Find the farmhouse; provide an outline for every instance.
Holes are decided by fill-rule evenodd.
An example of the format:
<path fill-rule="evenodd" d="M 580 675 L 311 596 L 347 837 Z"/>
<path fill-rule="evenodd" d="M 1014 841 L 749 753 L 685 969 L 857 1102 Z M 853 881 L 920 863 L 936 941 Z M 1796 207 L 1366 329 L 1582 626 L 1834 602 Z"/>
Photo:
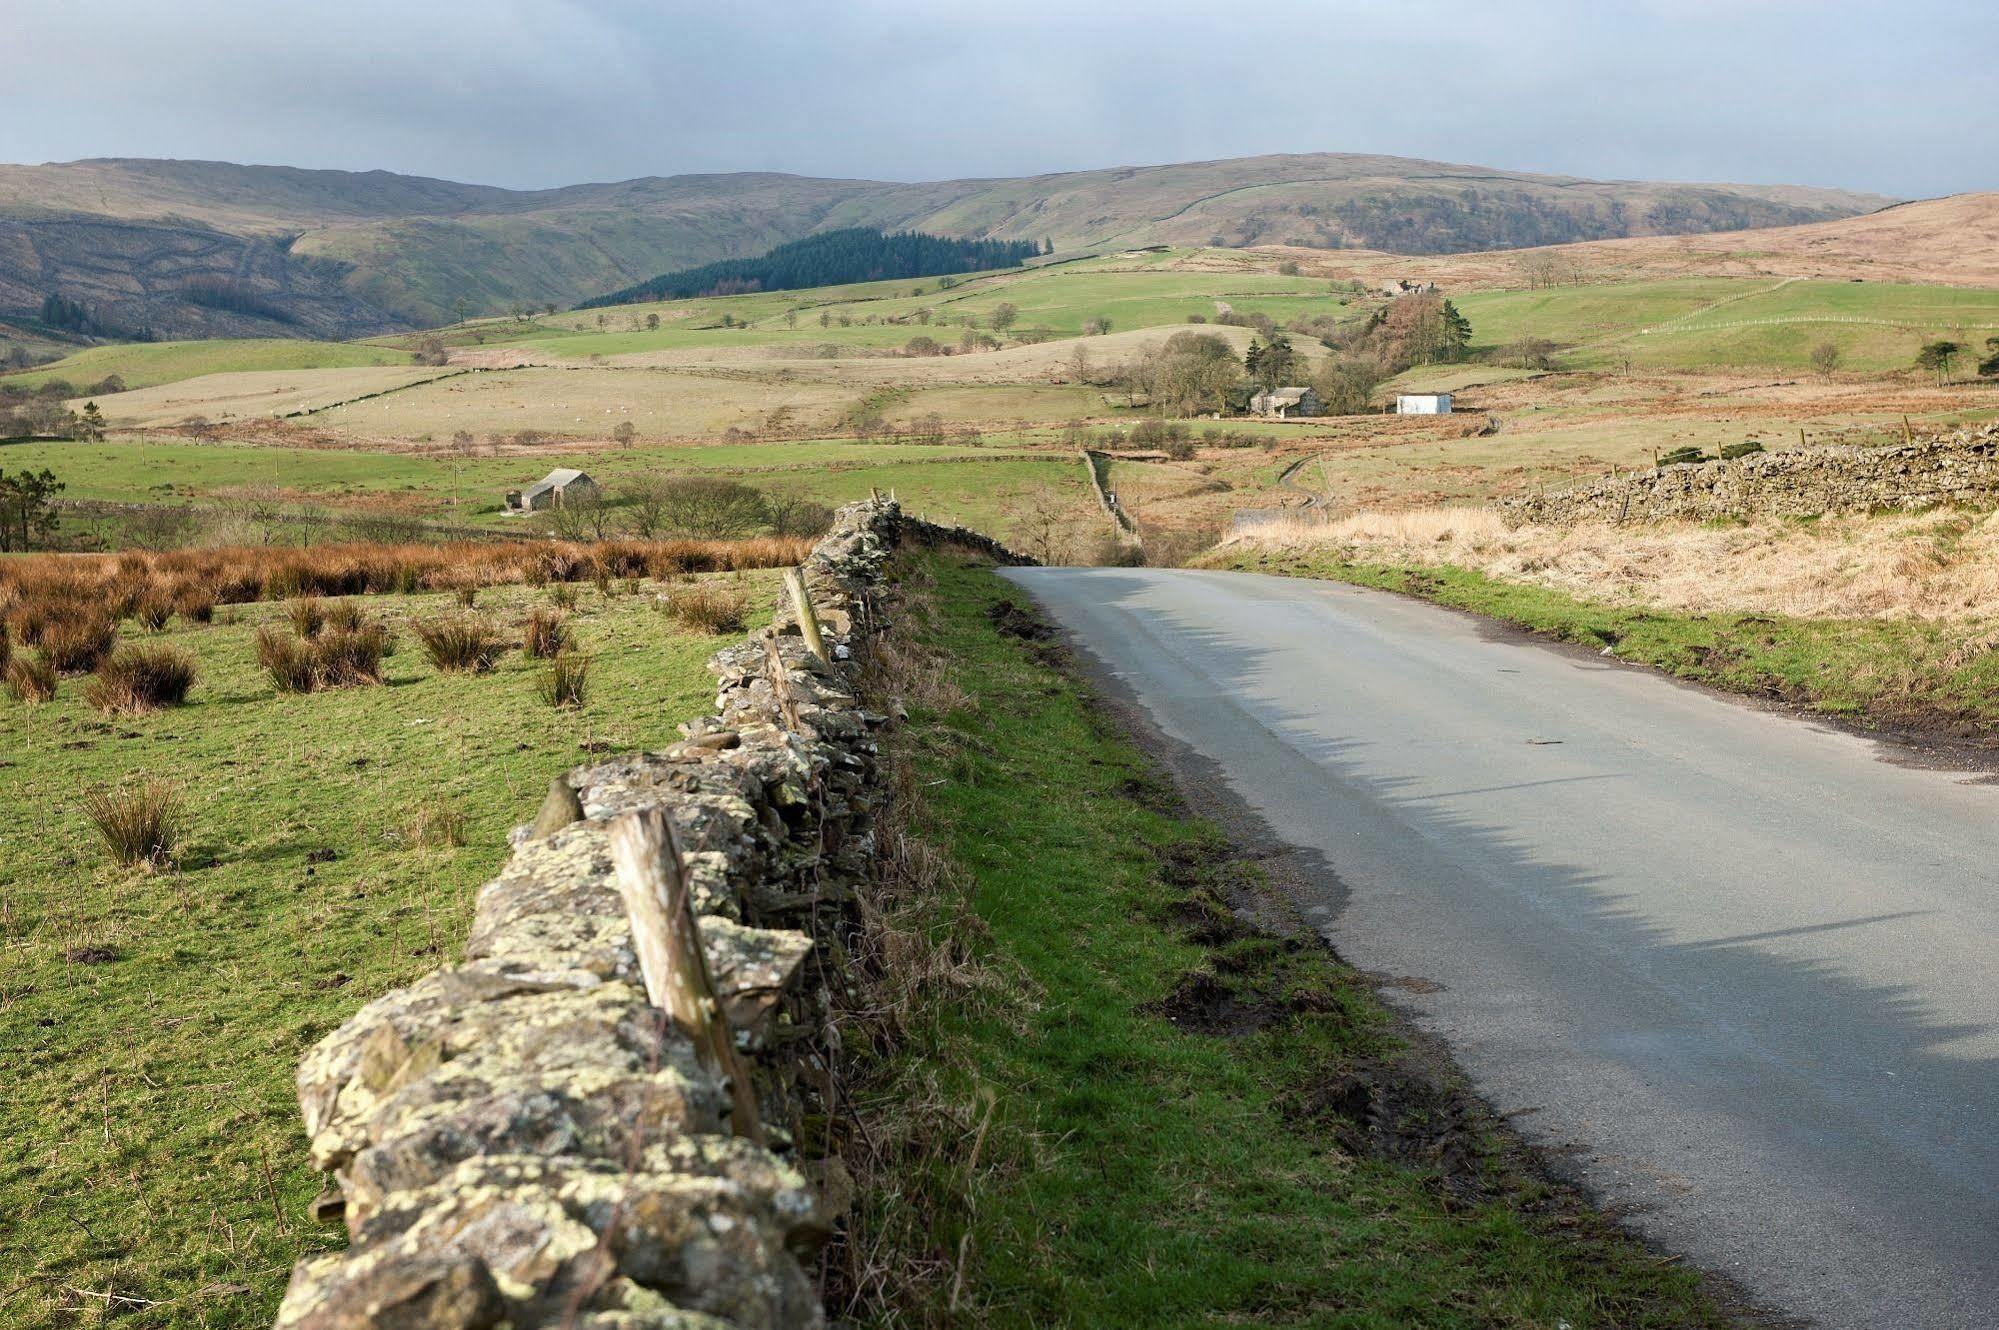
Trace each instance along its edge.
<path fill-rule="evenodd" d="M 505 512 L 517 514 L 524 514 L 560 506 L 572 499 L 593 497 L 600 491 L 597 483 L 583 471 L 567 468 L 557 468 L 535 484 L 523 490 L 509 490 L 505 496 Z"/>
<path fill-rule="evenodd" d="M 1452 414 L 1452 395 L 1448 393 L 1433 394 L 1401 394 L 1396 397 L 1395 414 Z"/>
<path fill-rule="evenodd" d="M 1253 413 L 1267 417 L 1284 418 L 1317 416 L 1321 414 L 1320 403 L 1313 388 L 1292 386 L 1275 388 L 1259 392 L 1251 398 L 1250 408 Z"/>

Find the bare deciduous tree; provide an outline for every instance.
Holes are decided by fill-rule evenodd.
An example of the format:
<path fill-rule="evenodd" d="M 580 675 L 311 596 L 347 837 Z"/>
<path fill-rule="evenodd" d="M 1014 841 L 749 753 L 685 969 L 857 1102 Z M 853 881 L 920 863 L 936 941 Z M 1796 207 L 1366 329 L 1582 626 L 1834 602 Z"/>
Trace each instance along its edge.
<path fill-rule="evenodd" d="M 764 497 L 757 489 L 739 482 L 715 477 L 677 476 L 665 478 L 665 493 L 662 504 L 662 517 L 665 529 L 695 537 L 720 538 L 743 535 L 767 524 L 768 512 Z"/>
<path fill-rule="evenodd" d="M 768 523 L 773 534 L 781 536 L 797 536 L 814 537 L 823 534 L 832 522 L 833 512 L 829 507 L 794 490 L 773 490 L 765 496 Z"/>

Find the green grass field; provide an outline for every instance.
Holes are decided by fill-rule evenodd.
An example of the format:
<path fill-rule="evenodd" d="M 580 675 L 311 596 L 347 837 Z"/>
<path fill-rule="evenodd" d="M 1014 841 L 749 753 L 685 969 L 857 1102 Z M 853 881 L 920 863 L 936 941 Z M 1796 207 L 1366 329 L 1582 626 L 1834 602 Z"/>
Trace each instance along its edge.
<path fill-rule="evenodd" d="M 325 369 L 409 365 L 409 354 L 370 344 L 277 339 L 248 339 L 142 343 L 93 347 L 39 368 L 2 377 L 0 382 L 36 386 L 49 379 L 64 379 L 80 389 L 115 374 L 131 389 L 146 388 L 218 372 Z"/>
<path fill-rule="evenodd" d="M 786 377 L 764 364 L 837 353 L 877 357 L 919 336 L 955 344 L 967 316 L 986 326 L 1002 301 L 1016 306 L 1016 329 L 1074 338 L 1091 320 L 1108 319 L 1113 332 L 1184 325 L 1190 317 L 1216 318 L 1220 305 L 1286 322 L 1298 317 L 1358 318 L 1370 306 L 1325 280 L 1257 272 L 1176 271 L 1121 255 L 1047 267 L 967 276 L 946 290 L 936 278 L 654 303 L 469 323 L 441 330 L 451 345 L 555 357 L 571 367 L 473 375 L 317 413 L 315 421 L 356 434 L 419 437 L 531 427 L 586 434 L 627 418 L 662 437 L 691 438 L 762 425 L 783 408 L 791 427 L 808 434 L 828 425 L 897 362 L 875 361 L 849 384 L 835 371 Z M 1690 278 L 1516 290 L 1449 292 L 1473 326 L 1475 347 L 1492 348 L 1539 337 L 1568 348 L 1562 360 L 1573 369 L 1631 365 L 1665 369 L 1807 368 L 1812 347 L 1831 340 L 1853 373 L 1904 370 L 1922 341 L 1950 336 L 1976 347 L 1999 332 L 1999 292 L 1936 286 L 1737 278 Z M 31 386 L 53 376 L 83 384 L 116 372 L 132 389 L 158 389 L 205 375 L 246 374 L 264 377 L 189 386 L 158 401 L 136 396 L 107 405 L 114 417 L 157 426 L 191 413 L 218 419 L 331 402 L 352 394 L 337 373 L 404 365 L 414 336 L 342 344 L 276 340 L 98 347 L 7 380 Z M 966 419 L 1001 420 L 1005 403 L 967 402 Z M 1021 388 L 1047 382 L 1047 364 L 1018 365 Z M 982 379 L 997 362 L 963 361 L 963 376 Z M 938 363 L 916 362 L 913 378 L 935 378 Z"/>
<path fill-rule="evenodd" d="M 1526 337 L 1538 337 L 1570 345 L 1591 342 L 1694 313 L 1721 300 L 1770 286 L 1768 282 L 1739 279 L 1693 279 L 1681 281 L 1637 282 L 1527 290 L 1472 292 L 1450 297 L 1472 325 L 1475 347 L 1499 347 Z"/>
<path fill-rule="evenodd" d="M 603 596 L 583 587 L 571 623 L 593 663 L 585 709 L 557 713 L 534 696 L 535 664 L 513 651 L 490 676 L 439 675 L 406 632 L 383 685 L 299 696 L 276 694 L 250 654 L 253 625 L 282 617 L 282 604 L 245 605 L 223 612 L 237 621 L 158 634 L 196 655 L 202 672 L 188 705 L 143 718 L 100 718 L 67 680 L 54 703 L 31 707 L 0 696 L 0 759 L 14 817 L 0 844 L 0 1140 L 0 1324 L 37 1330 L 116 1323 L 150 1327 L 268 1326 L 293 1260 L 341 1240 L 304 1216 L 322 1180 L 308 1168 L 291 1082 L 299 1055 L 366 1001 L 450 959 L 464 942 L 475 888 L 504 861 L 506 829 L 531 817 L 550 778 L 588 759 L 586 744 L 624 750 L 665 743 L 713 698 L 704 662 L 720 640 L 677 631 L 647 596 Z M 113 865 L 79 807 L 83 793 L 142 775 L 166 776 L 184 787 L 190 831 L 178 868 L 156 874 Z M 463 816 L 463 849 L 411 844 L 410 816 L 430 800 Z M 393 622 L 454 607 L 447 596 L 359 597 L 363 609 Z M 483 590 L 477 611 L 509 625 L 543 597 L 522 587 Z M 743 576 L 758 608 L 774 596 L 774 574 Z"/>
<path fill-rule="evenodd" d="M 583 468 L 614 492 L 620 480 L 635 474 L 700 472 L 734 477 L 762 488 L 792 490 L 834 505 L 866 497 L 871 487 L 896 491 L 905 503 L 938 519 L 998 529 L 1008 507 L 1032 493 L 1047 491 L 1083 501 L 1083 473 L 1067 454 L 1027 454 L 1000 447 L 812 441 L 701 445 L 455 459 L 438 455 L 231 444 L 115 439 L 100 443 L 0 443 L 0 470 L 49 468 L 66 484 L 65 498 L 122 503 L 208 503 L 253 486 L 276 486 L 294 497 L 336 507 L 389 503 L 421 514 L 489 524 L 497 530 L 517 530 L 518 523 L 500 514 L 504 491 L 538 479 L 555 465 Z"/>
<path fill-rule="evenodd" d="M 1688 1273 L 1655 1258 L 1599 1221 L 1552 1203 L 1538 1182 L 1510 1171 L 1476 1127 L 1470 1198 L 1432 1169 L 1375 1156 L 1309 1114 L 1312 1091 L 1364 1066 L 1394 1065 L 1399 1039 L 1364 981 L 1322 948 L 1260 933 L 1231 919 L 1223 894 L 1260 889 L 1254 872 L 1186 811 L 1081 686 L 996 623 L 1018 622 L 1020 595 L 984 571 L 929 564 L 937 610 L 915 616 L 966 695 L 917 713 L 909 732 L 932 831 L 968 876 L 970 921 L 941 901 L 935 928 L 954 928 L 1014 1001 L 986 987 L 943 991 L 917 1010 L 906 1065 L 874 1069 L 884 1094 L 918 1095 L 937 1122 L 933 1140 L 916 1139 L 896 1196 L 863 1199 L 863 1223 L 906 1232 L 945 1259 L 926 1323 L 1162 1327 L 1273 1324 L 1355 1327 L 1683 1327 L 1721 1324 Z M 1160 1011 L 1193 975 L 1268 1017 L 1220 1034 Z"/>
<path fill-rule="evenodd" d="M 1524 337 L 1544 338 L 1575 348 L 1563 361 L 1581 369 L 1619 364 L 1627 355 L 1633 365 L 1671 369 L 1809 367 L 1812 348 L 1828 340 L 1841 349 L 1844 369 L 1874 372 L 1908 369 L 1921 343 L 1944 337 L 1981 347 L 1988 336 L 1999 335 L 1999 291 L 1899 284 L 1745 279 L 1694 279 L 1470 293 L 1453 299 L 1473 325 L 1475 346 L 1499 347 Z"/>

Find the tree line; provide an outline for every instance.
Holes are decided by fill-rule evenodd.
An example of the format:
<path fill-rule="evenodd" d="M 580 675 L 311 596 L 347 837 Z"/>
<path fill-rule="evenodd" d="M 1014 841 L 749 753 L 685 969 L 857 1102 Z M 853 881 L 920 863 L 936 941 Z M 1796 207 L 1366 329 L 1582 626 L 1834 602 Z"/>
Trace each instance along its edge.
<path fill-rule="evenodd" d="M 1223 414 L 1247 412 L 1257 391 L 1287 386 L 1312 386 L 1326 414 L 1356 414 L 1370 410 L 1372 393 L 1385 380 L 1417 364 L 1458 362 L 1469 354 L 1472 326 L 1450 301 L 1432 293 L 1408 293 L 1363 317 L 1343 323 L 1331 316 L 1295 319 L 1287 328 L 1258 313 L 1233 319 L 1258 333 L 1240 359 L 1226 339 L 1213 333 L 1180 330 L 1152 351 L 1112 371 L 1105 381 L 1118 383 L 1135 403 L 1141 399 L 1168 415 Z M 1318 339 L 1332 352 L 1312 368 L 1292 342 L 1293 334 Z M 1079 377 L 1089 378 L 1079 360 Z"/>
<path fill-rule="evenodd" d="M 890 280 L 1008 268 L 1050 251 L 1046 242 L 963 239 L 913 232 L 886 233 L 874 228 L 844 228 L 780 245 L 755 258 L 726 260 L 661 275 L 610 294 L 582 302 L 578 309 L 637 302 L 807 288 L 879 280 Z"/>

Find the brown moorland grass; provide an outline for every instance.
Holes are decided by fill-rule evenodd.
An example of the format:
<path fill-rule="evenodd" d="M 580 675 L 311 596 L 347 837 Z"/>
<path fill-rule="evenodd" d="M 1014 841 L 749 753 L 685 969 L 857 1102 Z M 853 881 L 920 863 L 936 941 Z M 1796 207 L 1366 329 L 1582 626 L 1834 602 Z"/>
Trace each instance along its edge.
<path fill-rule="evenodd" d="M 742 592 L 719 586 L 702 583 L 675 588 L 663 600 L 664 609 L 683 626 L 714 634 L 721 634 L 740 631 L 744 625 L 747 602 Z"/>
<path fill-rule="evenodd" d="M 174 612 L 174 599 L 164 588 L 153 588 L 141 595 L 134 606 L 133 618 L 147 630 L 157 632 L 166 627 Z"/>
<path fill-rule="evenodd" d="M 87 611 L 54 619 L 43 625 L 35 638 L 45 660 L 61 674 L 86 673 L 96 668 L 116 645 L 116 625 L 100 612 Z"/>
<path fill-rule="evenodd" d="M 39 645 L 48 627 L 67 623 L 58 668 L 88 670 L 110 649 L 114 620 L 132 615 L 152 597 L 163 597 L 189 622 L 208 622 L 216 605 L 269 599 L 453 590 L 517 583 L 540 584 L 772 568 L 797 564 L 811 548 L 809 538 L 757 537 L 726 540 L 497 541 L 430 544 L 345 544 L 310 547 L 235 547 L 94 555 L 41 554 L 0 562 L 0 616 L 24 645 Z"/>
<path fill-rule="evenodd" d="M 9 692 L 17 701 L 32 703 L 44 703 L 54 698 L 58 685 L 58 673 L 46 656 L 38 652 L 33 655 L 24 654 L 12 656 L 5 669 L 6 686 Z"/>
<path fill-rule="evenodd" d="M 1224 548 L 1334 553 L 1349 563 L 1470 569 L 1501 580 L 1537 585 L 1608 605 L 1644 606 L 1687 613 L 1766 613 L 1811 618 L 1999 620 L 1999 513 L 1940 510 L 1921 513 L 1829 517 L 1808 521 L 1765 519 L 1735 524 L 1677 522 L 1508 527 L 1494 509 L 1447 507 L 1391 513 L 1363 513 L 1329 523 L 1296 522 L 1260 528 L 1227 541 Z"/>

